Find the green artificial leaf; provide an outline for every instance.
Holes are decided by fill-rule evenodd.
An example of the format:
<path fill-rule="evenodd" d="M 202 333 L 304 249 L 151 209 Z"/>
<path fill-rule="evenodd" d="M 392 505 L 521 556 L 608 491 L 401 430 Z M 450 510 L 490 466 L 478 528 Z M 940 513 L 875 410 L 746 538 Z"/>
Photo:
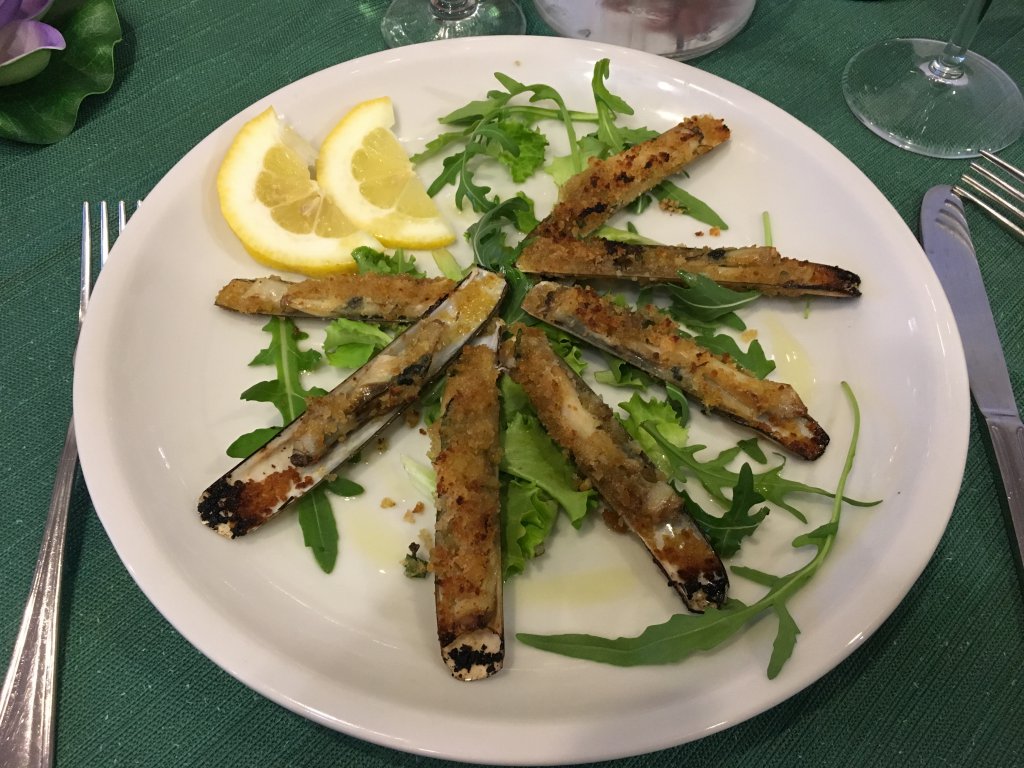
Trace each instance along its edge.
<path fill-rule="evenodd" d="M 416 277 L 426 277 L 426 273 L 420 269 L 414 256 L 406 254 L 404 250 L 398 249 L 392 254 L 388 254 L 367 246 L 359 246 L 352 251 L 352 256 L 361 274 L 370 273 L 376 273 L 392 275 L 401 274 L 410 275 Z"/>
<path fill-rule="evenodd" d="M 685 502 L 685 509 L 695 520 L 707 536 L 715 550 L 722 557 L 732 557 L 738 552 L 744 539 L 754 533 L 769 513 L 768 507 L 762 507 L 755 512 L 751 509 L 765 500 L 754 490 L 751 467 L 745 463 L 741 467 L 737 484 L 734 488 L 730 508 L 720 517 L 709 514 L 687 495 Z"/>
<path fill-rule="evenodd" d="M 394 337 L 375 324 L 338 317 L 327 326 L 324 343 L 324 351 L 327 361 L 333 366 L 341 368 L 358 368 L 368 361 L 375 353 L 389 344 Z"/>
<path fill-rule="evenodd" d="M 323 487 L 315 487 L 291 504 L 297 512 L 305 546 L 310 548 L 318 565 L 326 574 L 333 571 L 338 555 L 338 532 L 332 508 Z"/>
<path fill-rule="evenodd" d="M 13 85 L 0 87 L 0 137 L 33 144 L 51 144 L 67 136 L 74 128 L 82 101 L 89 95 L 104 93 L 110 89 L 115 73 L 113 48 L 123 37 L 113 0 L 84 0 L 79 4 L 56 7 L 45 20 L 61 32 L 66 42 L 66 49 L 53 52 L 49 63 L 42 72 L 29 80 Z"/>

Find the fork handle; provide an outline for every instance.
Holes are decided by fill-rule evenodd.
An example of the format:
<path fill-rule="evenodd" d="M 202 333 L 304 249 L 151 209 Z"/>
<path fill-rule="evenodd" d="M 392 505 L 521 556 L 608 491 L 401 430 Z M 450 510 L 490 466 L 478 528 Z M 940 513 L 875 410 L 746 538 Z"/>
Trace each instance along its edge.
<path fill-rule="evenodd" d="M 59 612 L 61 577 L 71 490 L 73 485 L 78 455 L 74 424 L 72 418 L 60 458 L 40 550 L 27 603 L 0 698 L 0 766 L 17 766 L 27 768 L 49 768 L 53 763 L 54 728 Z"/>

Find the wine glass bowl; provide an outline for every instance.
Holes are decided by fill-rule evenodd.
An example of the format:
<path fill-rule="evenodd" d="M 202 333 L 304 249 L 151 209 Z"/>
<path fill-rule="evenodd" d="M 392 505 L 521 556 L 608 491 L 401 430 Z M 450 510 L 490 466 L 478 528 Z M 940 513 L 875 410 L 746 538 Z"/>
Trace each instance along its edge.
<path fill-rule="evenodd" d="M 427 41 L 469 36 L 521 34 L 525 32 L 525 17 L 515 0 L 393 0 L 382 20 L 381 30 L 388 47 L 395 47 Z"/>
<path fill-rule="evenodd" d="M 998 65 L 967 49 L 990 0 L 966 0 L 960 18 L 949 42 L 912 38 L 890 40 L 869 46 L 853 56 L 844 70 L 842 81 L 844 95 L 849 106 L 860 121 L 875 133 L 891 143 L 918 154 L 942 158 L 976 157 L 983 150 L 994 152 L 1011 144 L 1024 132 L 1024 99 L 1018 86 Z"/>

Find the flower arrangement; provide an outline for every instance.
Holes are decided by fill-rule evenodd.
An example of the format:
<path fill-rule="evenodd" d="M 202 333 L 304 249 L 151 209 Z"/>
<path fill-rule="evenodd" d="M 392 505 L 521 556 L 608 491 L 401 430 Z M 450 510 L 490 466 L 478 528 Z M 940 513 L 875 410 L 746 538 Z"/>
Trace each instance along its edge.
<path fill-rule="evenodd" d="M 68 136 L 75 126 L 82 101 L 88 96 L 108 91 L 113 83 L 115 71 L 113 48 L 121 39 L 121 28 L 113 0 L 0 0 L 0 138 L 35 144 L 49 144 Z"/>

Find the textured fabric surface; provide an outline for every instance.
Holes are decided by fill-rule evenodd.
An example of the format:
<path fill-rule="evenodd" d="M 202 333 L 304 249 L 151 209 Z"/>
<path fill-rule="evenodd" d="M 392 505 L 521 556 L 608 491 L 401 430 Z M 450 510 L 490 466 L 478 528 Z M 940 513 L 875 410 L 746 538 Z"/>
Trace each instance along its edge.
<path fill-rule="evenodd" d="M 0 650 L 11 648 L 27 591 L 70 406 L 81 201 L 144 196 L 179 158 L 219 124 L 265 94 L 324 67 L 384 48 L 377 26 L 387 0 L 119 0 L 125 40 L 116 50 L 117 78 L 111 93 L 86 100 L 76 131 L 55 146 L 36 147 L 0 142 L 0 303 L 5 350 L 0 368 Z M 997 499 L 998 479 L 974 414 L 964 485 L 947 532 L 920 580 L 886 623 L 832 673 L 767 713 L 698 742 L 609 766 L 1024 766 L 1024 604 Z M 392 766 L 435 765 L 435 761 L 374 746 L 309 722 L 252 692 L 196 652 L 149 604 L 117 558 L 79 480 L 73 495 L 59 694 L 58 766 Z M 838 81 L 849 56 L 869 43 L 895 36 L 943 37 L 950 27 L 960 0 L 761 0 L 746 29 L 726 47 L 692 63 L 760 94 L 814 128 L 865 171 L 914 230 L 921 195 L 931 184 L 953 182 L 967 163 L 925 159 L 890 147 L 859 125 L 846 108 Z M 1024 391 L 1024 248 L 974 210 L 970 219 L 1018 398 Z M 1024 83 L 1024 9 L 1019 0 L 996 0 L 974 46 Z M 529 2 L 525 4 L 531 34 L 550 34 Z M 1009 160 L 1024 165 L 1024 142 L 1005 151 Z"/>

